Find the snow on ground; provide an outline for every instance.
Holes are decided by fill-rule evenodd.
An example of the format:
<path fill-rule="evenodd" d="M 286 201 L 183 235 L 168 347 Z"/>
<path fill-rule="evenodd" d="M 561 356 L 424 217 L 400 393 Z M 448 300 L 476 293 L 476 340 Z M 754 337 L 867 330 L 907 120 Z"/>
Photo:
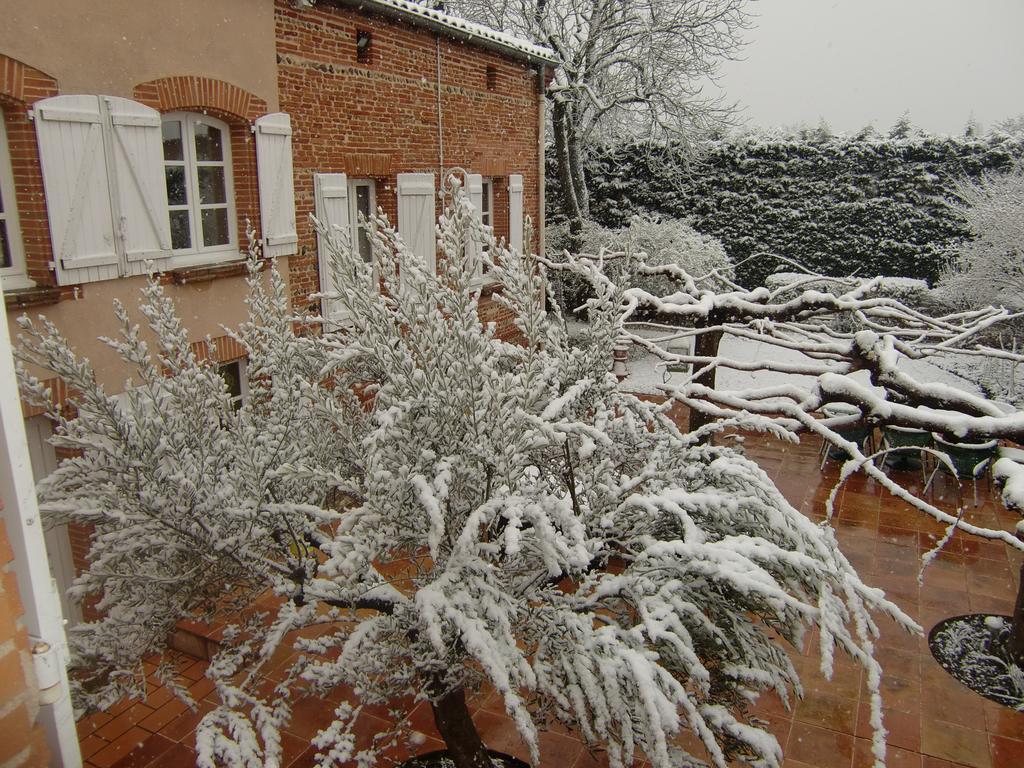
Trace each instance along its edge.
<path fill-rule="evenodd" d="M 627 391 L 645 393 L 659 393 L 665 384 L 684 382 L 684 374 L 667 372 L 663 363 L 650 354 L 633 351 L 627 366 L 629 374 L 620 386 Z M 724 390 L 751 389 L 786 383 L 810 389 L 813 377 L 770 371 L 737 371 L 721 367 L 717 375 L 716 389 Z M 790 363 L 807 362 L 807 358 L 799 352 L 780 348 L 767 343 L 727 335 L 723 338 L 720 348 L 721 356 L 744 361 L 767 359 Z M 976 384 L 926 361 L 902 359 L 898 368 L 919 381 L 929 383 L 943 383 L 976 394 L 982 394 Z M 859 371 L 852 377 L 867 383 L 867 372 Z"/>

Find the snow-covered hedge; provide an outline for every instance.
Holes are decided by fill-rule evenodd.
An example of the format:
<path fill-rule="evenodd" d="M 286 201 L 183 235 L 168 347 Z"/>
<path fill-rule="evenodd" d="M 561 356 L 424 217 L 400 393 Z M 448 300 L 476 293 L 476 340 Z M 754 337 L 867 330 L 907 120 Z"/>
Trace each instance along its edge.
<path fill-rule="evenodd" d="M 645 148 L 625 146 L 603 151 L 589 166 L 592 215 L 606 226 L 621 226 L 640 211 L 689 220 L 698 231 L 720 238 L 745 284 L 757 284 L 783 264 L 756 254 L 771 253 L 794 259 L 815 270 L 826 274 L 898 275 L 935 281 L 954 247 L 970 233 L 949 202 L 957 179 L 979 177 L 984 170 L 1005 170 L 1024 155 L 1024 140 L 1003 134 L 969 138 L 912 134 L 898 139 L 862 134 L 856 137 L 812 135 L 752 135 L 711 143 L 702 159 L 686 163 L 681 157 L 653 154 Z M 557 179 L 549 179 L 553 212 L 557 215 Z"/>

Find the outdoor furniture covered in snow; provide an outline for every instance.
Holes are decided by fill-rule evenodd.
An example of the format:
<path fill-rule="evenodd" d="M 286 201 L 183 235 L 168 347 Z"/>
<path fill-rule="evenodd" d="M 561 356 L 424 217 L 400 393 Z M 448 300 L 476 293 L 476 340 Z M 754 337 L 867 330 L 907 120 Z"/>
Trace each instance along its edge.
<path fill-rule="evenodd" d="M 993 465 L 991 474 L 1000 490 L 1004 505 L 1010 509 L 1015 509 L 1024 513 L 1024 449 L 1008 446 L 1000 446 L 997 450 L 997 459 Z M 1017 524 L 1018 537 L 1024 538 L 1024 520 Z"/>
<path fill-rule="evenodd" d="M 971 479 L 974 489 L 974 505 L 979 506 L 977 483 L 978 479 L 985 475 L 996 456 L 998 442 L 994 440 L 983 443 L 956 443 L 945 440 L 941 435 L 933 433 L 934 446 L 939 451 L 946 454 L 955 470 L 955 477 L 959 480 Z M 946 463 L 939 460 L 936 464 L 925 486 L 923 493 L 927 493 L 938 471 L 950 472 Z M 962 500 L 958 498 L 958 508 Z M 960 491 L 958 486 L 958 496 Z"/>
<path fill-rule="evenodd" d="M 862 420 L 847 425 L 834 428 L 835 432 L 845 439 L 862 447 L 866 446 L 869 454 L 874 452 L 874 429 Z M 826 418 L 860 415 L 860 409 L 846 403 L 839 402 L 826 404 L 821 410 Z M 845 452 L 833 446 L 823 439 L 819 454 L 820 458 L 819 468 L 823 469 L 828 459 L 841 460 L 848 458 Z"/>
<path fill-rule="evenodd" d="M 910 456 L 916 450 L 922 476 L 922 481 L 927 482 L 928 448 L 932 447 L 933 441 L 930 433 L 921 429 L 887 425 L 882 429 L 882 437 L 883 447 L 890 452 L 884 455 L 882 461 L 882 468 L 885 472 L 892 465 L 903 468 L 914 468 L 908 466 L 914 459 Z"/>
<path fill-rule="evenodd" d="M 668 345 L 668 351 L 674 355 L 685 356 L 693 355 L 693 348 L 694 346 L 692 337 L 682 337 L 672 340 Z M 666 367 L 666 374 L 673 373 L 680 373 L 688 375 L 692 372 L 692 364 L 685 362 L 671 362 Z"/>

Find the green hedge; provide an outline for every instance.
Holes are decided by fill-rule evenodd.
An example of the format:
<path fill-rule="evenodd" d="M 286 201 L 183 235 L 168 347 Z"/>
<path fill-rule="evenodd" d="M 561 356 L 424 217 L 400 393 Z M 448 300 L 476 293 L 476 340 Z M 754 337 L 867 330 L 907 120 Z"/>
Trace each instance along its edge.
<path fill-rule="evenodd" d="M 956 178 L 978 176 L 985 170 L 1006 170 L 1024 156 L 1024 140 L 1001 134 L 977 138 L 945 137 L 918 134 L 896 139 L 875 136 L 833 137 L 813 134 L 808 136 L 747 136 L 712 143 L 701 159 L 687 165 L 679 154 L 652 153 L 646 148 L 630 145 L 599 150 L 588 166 L 593 218 L 607 227 L 623 227 L 632 215 L 643 212 L 689 220 L 698 231 L 719 238 L 736 264 L 761 251 L 786 256 L 822 273 L 902 276 L 935 281 L 952 248 L 968 234 L 947 203 Z M 790 269 L 774 259 L 757 257 L 739 266 L 738 277 L 748 285 L 760 283 L 768 273 Z M 558 221 L 558 181 L 551 179 L 550 209 L 554 221 Z"/>

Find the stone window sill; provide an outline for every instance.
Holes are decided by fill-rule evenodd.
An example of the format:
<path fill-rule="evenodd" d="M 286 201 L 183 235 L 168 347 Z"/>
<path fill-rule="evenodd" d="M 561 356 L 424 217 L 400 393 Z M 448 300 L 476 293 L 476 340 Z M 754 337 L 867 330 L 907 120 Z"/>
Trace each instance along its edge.
<path fill-rule="evenodd" d="M 219 264 L 181 268 L 169 270 L 165 274 L 174 285 L 185 285 L 212 281 L 217 279 L 248 275 L 247 259 Z"/>

